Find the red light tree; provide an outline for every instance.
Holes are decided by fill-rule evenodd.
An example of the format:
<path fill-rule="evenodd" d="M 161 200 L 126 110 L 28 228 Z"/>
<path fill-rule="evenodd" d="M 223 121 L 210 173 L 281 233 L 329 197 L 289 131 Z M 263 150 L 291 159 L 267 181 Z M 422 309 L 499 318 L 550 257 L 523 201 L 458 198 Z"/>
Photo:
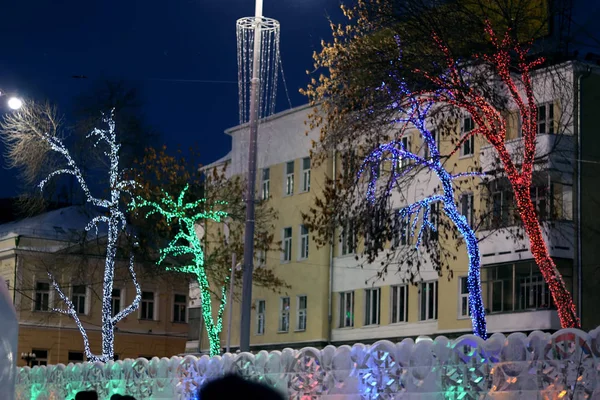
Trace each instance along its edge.
<path fill-rule="evenodd" d="M 477 127 L 461 139 L 457 149 L 472 135 L 481 135 L 494 147 L 508 179 L 513 189 L 518 211 L 530 243 L 530 249 L 555 302 L 562 328 L 571 328 L 580 326 L 573 301 L 562 277 L 548 251 L 531 197 L 532 174 L 536 147 L 537 125 L 537 109 L 530 72 L 545 61 L 541 58 L 528 59 L 529 46 L 523 46 L 510 36 L 509 31 L 500 39 L 488 22 L 485 30 L 495 50 L 491 55 L 475 57 L 484 62 L 481 68 L 490 67 L 500 80 L 519 112 L 522 126 L 523 153 L 520 166 L 514 162 L 505 142 L 506 134 L 506 120 L 488 98 L 474 87 L 468 85 L 459 63 L 452 55 L 449 49 L 437 35 L 433 36 L 438 48 L 443 52 L 446 63 L 447 73 L 441 77 L 423 72 L 421 73 L 440 90 L 422 92 L 419 94 L 427 100 L 450 104 L 469 113 Z M 511 68 L 517 72 L 511 74 Z"/>

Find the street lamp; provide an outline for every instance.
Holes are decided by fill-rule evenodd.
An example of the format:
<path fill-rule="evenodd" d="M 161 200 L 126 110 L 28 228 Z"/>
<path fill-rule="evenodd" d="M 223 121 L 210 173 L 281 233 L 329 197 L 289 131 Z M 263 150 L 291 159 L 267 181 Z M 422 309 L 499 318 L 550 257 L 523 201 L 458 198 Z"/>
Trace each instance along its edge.
<path fill-rule="evenodd" d="M 7 102 L 8 107 L 12 109 L 12 110 L 16 110 L 20 109 L 23 105 L 23 101 L 20 98 L 16 97 L 10 97 Z"/>
<path fill-rule="evenodd" d="M 29 353 L 21 353 L 21 359 L 23 359 L 26 363 L 28 367 L 32 367 L 33 365 L 33 363 L 36 359 L 36 354 L 31 352 Z"/>

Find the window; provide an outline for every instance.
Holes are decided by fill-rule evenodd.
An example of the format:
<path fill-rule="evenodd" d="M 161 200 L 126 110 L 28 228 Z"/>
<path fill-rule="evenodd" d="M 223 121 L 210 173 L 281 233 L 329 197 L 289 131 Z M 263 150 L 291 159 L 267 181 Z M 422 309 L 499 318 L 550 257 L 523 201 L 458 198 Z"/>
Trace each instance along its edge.
<path fill-rule="evenodd" d="M 292 253 L 292 227 L 288 227 L 283 229 L 283 248 L 282 261 L 285 262 L 289 262 L 291 261 Z"/>
<path fill-rule="evenodd" d="M 289 325 L 290 303 L 290 297 L 280 297 L 280 304 L 279 327 L 279 332 L 289 332 Z"/>
<path fill-rule="evenodd" d="M 392 299 L 391 310 L 391 323 L 407 322 L 407 316 L 408 286 L 406 285 L 391 286 L 391 295 Z"/>
<path fill-rule="evenodd" d="M 354 292 L 344 292 L 340 294 L 340 320 L 339 327 L 341 328 L 354 326 Z"/>
<path fill-rule="evenodd" d="M 534 187 L 530 188 L 531 199 L 536 210 L 537 217 L 541 221 L 547 220 L 548 211 L 547 206 L 547 196 L 548 188 L 545 186 Z"/>
<path fill-rule="evenodd" d="M 10 280 L 5 280 L 5 282 L 7 289 L 10 289 Z"/>
<path fill-rule="evenodd" d="M 72 292 L 71 301 L 75 310 L 79 314 L 86 314 L 86 285 L 74 285 L 72 288 Z"/>
<path fill-rule="evenodd" d="M 302 159 L 302 192 L 306 192 L 310 191 L 311 163 L 311 161 L 309 157 L 307 157 Z"/>
<path fill-rule="evenodd" d="M 307 259 L 309 254 L 309 234 L 308 229 L 306 226 L 302 225 L 300 227 L 300 259 Z"/>
<path fill-rule="evenodd" d="M 266 305 L 265 300 L 257 300 L 256 303 L 256 318 L 257 316 L 256 333 L 258 335 L 263 335 L 265 332 L 265 311 Z"/>
<path fill-rule="evenodd" d="M 262 177 L 261 195 L 263 200 L 267 200 L 270 196 L 270 169 L 268 168 L 263 168 Z"/>
<path fill-rule="evenodd" d="M 423 137 L 423 158 L 428 160 L 431 156 L 430 151 L 430 149 L 425 139 Z M 434 140 L 434 142 L 438 150 L 439 152 L 440 150 L 439 145 L 439 136 L 437 130 L 431 130 L 430 133 Z"/>
<path fill-rule="evenodd" d="M 285 195 L 293 195 L 294 189 L 294 161 L 286 162 L 285 190 Z"/>
<path fill-rule="evenodd" d="M 140 319 L 149 320 L 154 319 L 154 293 L 152 292 L 143 291 L 142 294 L 141 304 L 140 311 Z"/>
<path fill-rule="evenodd" d="M 341 255 L 346 255 L 353 254 L 356 250 L 356 234 L 353 220 L 349 220 L 345 225 L 342 232 L 341 243 L 342 241 L 341 251 Z"/>
<path fill-rule="evenodd" d="M 255 262 L 255 266 L 258 268 L 265 266 L 266 262 L 266 251 L 261 249 L 260 249 L 256 251 Z"/>
<path fill-rule="evenodd" d="M 35 354 L 36 358 L 35 360 L 31 362 L 32 367 L 33 366 L 37 365 L 38 366 L 47 366 L 48 362 L 48 351 L 46 350 L 36 349 L 32 349 L 31 353 Z"/>
<path fill-rule="evenodd" d="M 400 160 L 398 160 L 397 168 L 398 172 L 410 164 L 411 160 L 412 159 L 408 158 L 404 157 L 405 158 L 400 158 Z M 411 143 L 410 138 L 409 136 L 405 136 L 400 139 L 403 147 L 405 151 L 410 152 L 411 150 Z"/>
<path fill-rule="evenodd" d="M 552 219 L 555 220 L 573 220 L 573 206 L 572 187 L 573 186 L 561 183 L 552 183 L 551 186 L 551 203 Z"/>
<path fill-rule="evenodd" d="M 547 103 L 545 104 L 538 105 L 538 109 L 537 134 L 554 134 L 554 108 L 553 103 Z"/>
<path fill-rule="evenodd" d="M 173 322 L 180 323 L 186 323 L 186 314 L 187 300 L 186 295 L 176 294 L 174 295 L 173 314 Z"/>
<path fill-rule="evenodd" d="M 81 363 L 84 361 L 84 356 L 83 352 L 73 352 L 69 351 L 68 354 L 68 363 L 74 363 L 72 364 Z"/>
<path fill-rule="evenodd" d="M 341 171 L 344 178 L 344 182 L 354 181 L 357 170 L 357 157 L 354 151 L 350 151 L 342 156 L 342 166 Z"/>
<path fill-rule="evenodd" d="M 460 196 L 460 201 L 461 213 L 467 220 L 467 222 L 472 229 L 473 226 L 473 216 L 474 212 L 473 201 L 473 194 L 469 193 L 465 193 Z"/>
<path fill-rule="evenodd" d="M 36 311 L 49 311 L 49 303 L 50 287 L 49 283 L 43 282 L 36 282 L 35 298 L 34 309 Z"/>
<path fill-rule="evenodd" d="M 511 212 L 513 204 L 512 201 L 512 193 L 506 189 L 501 191 L 497 191 L 492 193 L 492 211 L 491 228 L 496 228 L 509 226 L 511 222 Z"/>
<path fill-rule="evenodd" d="M 487 296 L 490 313 L 519 311 L 554 308 L 553 302 L 548 288 L 537 266 L 532 262 L 519 262 L 521 263 L 507 264 L 485 268 L 487 279 Z"/>
<path fill-rule="evenodd" d="M 111 305 L 112 307 L 112 315 L 113 317 L 119 313 L 121 309 L 121 289 L 112 289 Z"/>
<path fill-rule="evenodd" d="M 464 140 L 461 147 L 460 156 L 472 156 L 474 153 L 474 142 L 475 140 L 474 135 L 470 135 L 468 139 Z M 473 130 L 475 126 L 473 119 L 469 116 L 462 118 L 461 127 L 461 137 L 463 137 Z"/>
<path fill-rule="evenodd" d="M 420 288 L 420 321 L 433 320 L 437 320 L 437 310 L 438 286 L 437 281 L 430 281 L 421 283 Z"/>
<path fill-rule="evenodd" d="M 412 225 L 411 227 L 410 221 L 403 217 L 400 221 L 400 244 L 403 245 L 409 245 L 411 241 L 411 231 Z"/>
<path fill-rule="evenodd" d="M 469 294 L 468 290 L 467 277 L 459 277 L 459 317 L 468 317 L 471 315 L 469 305 Z"/>
<path fill-rule="evenodd" d="M 301 331 L 306 330 L 307 320 L 307 296 L 303 295 L 301 296 L 297 296 L 297 313 L 296 330 Z"/>
<path fill-rule="evenodd" d="M 365 325 L 378 325 L 380 317 L 380 296 L 381 292 L 380 288 L 374 288 L 372 289 L 366 289 L 365 292 L 366 303 L 365 304 Z"/>
<path fill-rule="evenodd" d="M 394 210 L 393 215 L 394 220 L 393 223 L 393 234 L 392 245 L 395 249 L 396 248 L 400 245 L 401 241 L 402 221 L 401 215 L 400 214 L 400 210 Z"/>

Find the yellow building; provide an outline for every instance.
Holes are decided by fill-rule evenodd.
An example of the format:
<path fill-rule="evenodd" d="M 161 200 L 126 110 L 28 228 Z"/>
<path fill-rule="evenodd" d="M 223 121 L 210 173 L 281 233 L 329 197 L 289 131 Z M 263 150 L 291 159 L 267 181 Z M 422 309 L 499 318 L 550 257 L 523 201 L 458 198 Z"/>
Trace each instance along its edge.
<path fill-rule="evenodd" d="M 374 342 L 381 339 L 398 340 L 408 337 L 445 335 L 451 337 L 471 332 L 466 281 L 468 262 L 465 246 L 443 231 L 437 236 L 438 246 L 450 254 L 437 265 L 441 275 L 427 262 L 416 285 L 411 285 L 396 270 L 406 270 L 405 260 L 400 258 L 391 264 L 384 279 L 372 279 L 381 268 L 381 258 L 363 266 L 356 260 L 362 249 L 361 238 L 337 230 L 333 246 L 316 249 L 313 235 L 302 227 L 302 213 L 308 213 L 326 178 L 348 172 L 339 153 L 317 169 L 311 169 L 309 154 L 312 140 L 319 140 L 318 131 L 307 132 L 305 123 L 311 108 L 303 106 L 270 117 L 259 127 L 257 191 L 279 212 L 276 235 L 282 242 L 282 253 L 266 255 L 267 264 L 293 288 L 280 294 L 254 288 L 251 348 L 255 350 Z M 576 162 L 582 159 L 599 160 L 600 151 L 593 134 L 598 98 L 599 77 L 595 69 L 588 75 L 579 63 L 567 63 L 551 71 L 536 71 L 534 82 L 539 111 L 537 155 L 532 192 L 549 249 L 574 297 L 585 329 L 590 329 L 600 323 L 591 305 L 599 295 L 593 288 L 597 266 L 594 228 L 600 218 L 594 207 L 600 200 L 598 163 Z M 495 172 L 497 165 L 493 149 L 478 137 L 468 141 L 446 162 L 454 173 L 471 171 L 480 167 L 488 174 L 486 181 L 466 177 L 456 185 L 456 203 L 472 224 L 480 239 L 482 288 L 489 333 L 559 329 L 560 324 L 547 287 L 529 251 L 529 243 L 518 224 L 514 203 L 505 177 Z M 247 170 L 248 126 L 238 126 L 225 132 L 232 137 L 232 152 L 212 165 L 227 164 L 230 175 L 243 175 Z M 392 196 L 393 207 L 399 209 L 440 189 L 439 183 L 426 172 L 420 172 L 408 187 Z M 507 142 L 516 158 L 522 146 L 517 115 L 510 115 Z M 403 138 L 407 147 L 420 155 L 425 149 L 417 131 L 407 130 Z M 239 342 L 239 303 L 235 303 L 230 346 L 235 350 Z M 395 240 L 400 248 L 414 246 L 415 238 L 400 231 Z M 464 134 L 475 126 L 467 116 L 456 121 L 457 134 Z M 453 145 L 450 138 L 441 136 L 437 140 L 442 154 L 449 154 Z M 187 350 L 207 348 L 195 340 Z M 438 212 L 436 217 L 442 222 L 445 217 Z"/>
<path fill-rule="evenodd" d="M 102 231 L 97 237 L 92 231 L 86 234 L 83 229 L 94 211 L 82 206 L 73 206 L 52 211 L 16 222 L 0 225 L 0 274 L 7 284 L 13 298 L 19 322 L 18 353 L 36 353 L 35 365 L 80 362 L 85 361 L 83 339 L 72 318 L 52 311 L 53 307 L 60 308 L 64 306 L 52 286 L 47 272 L 52 272 L 64 292 L 72 301 L 81 321 L 87 332 L 93 353 L 101 354 L 101 303 L 105 246 Z M 142 292 L 142 300 L 139 308 L 116 325 L 115 333 L 115 356 L 121 359 L 143 357 L 168 357 L 184 352 L 188 331 L 187 300 L 189 284 L 185 280 L 157 271 L 156 267 L 137 263 L 135 267 Z M 114 310 L 121 310 L 130 305 L 136 293 L 128 268 L 128 259 L 121 254 L 117 259 L 112 301 Z M 18 365 L 24 366 L 26 361 L 18 360 Z"/>

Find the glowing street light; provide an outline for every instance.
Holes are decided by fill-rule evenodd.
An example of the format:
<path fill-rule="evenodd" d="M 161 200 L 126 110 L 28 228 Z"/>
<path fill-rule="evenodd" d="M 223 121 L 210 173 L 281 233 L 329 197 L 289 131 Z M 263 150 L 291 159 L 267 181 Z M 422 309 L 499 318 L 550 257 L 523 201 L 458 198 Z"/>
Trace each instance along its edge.
<path fill-rule="evenodd" d="M 13 110 L 17 110 L 21 108 L 23 104 L 23 101 L 20 99 L 16 97 L 10 97 L 7 103 L 9 108 L 10 108 Z"/>

